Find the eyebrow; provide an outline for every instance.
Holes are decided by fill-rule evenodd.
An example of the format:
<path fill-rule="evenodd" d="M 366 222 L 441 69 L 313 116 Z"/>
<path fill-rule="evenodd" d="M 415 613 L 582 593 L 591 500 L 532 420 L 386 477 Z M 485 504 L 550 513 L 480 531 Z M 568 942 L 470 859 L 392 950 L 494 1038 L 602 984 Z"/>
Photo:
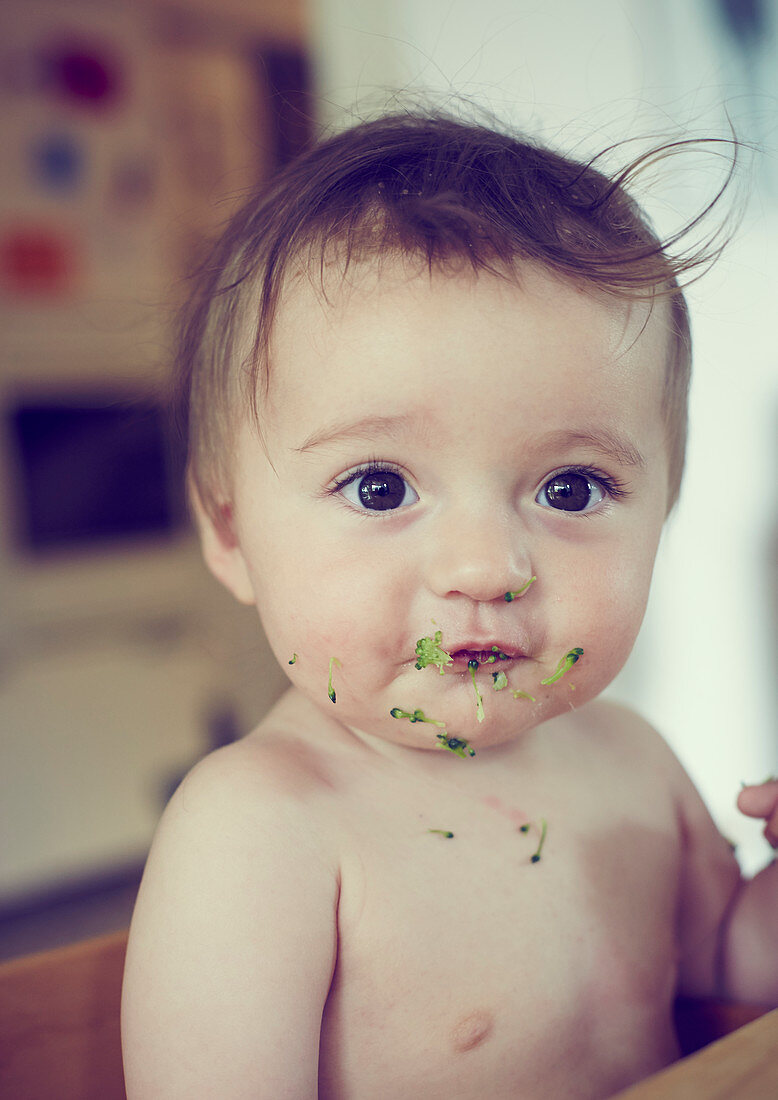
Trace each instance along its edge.
<path fill-rule="evenodd" d="M 295 453 L 304 454 L 318 447 L 354 439 L 374 440 L 378 437 L 393 439 L 409 435 L 418 428 L 418 418 L 410 415 L 372 416 L 346 422 L 342 421 L 334 422 L 309 435 L 300 446 L 293 448 Z M 568 448 L 578 446 L 591 448 L 625 466 L 643 468 L 646 460 L 629 440 L 610 430 L 583 431 L 563 429 L 545 436 L 542 443 L 551 449 Z"/>
<path fill-rule="evenodd" d="M 332 423 L 309 435 L 300 446 L 293 448 L 296 453 L 306 453 L 317 447 L 353 439 L 373 440 L 377 437 L 396 438 L 409 435 L 418 425 L 417 417 L 406 415 L 396 416 L 371 416 L 348 422 L 341 421 Z"/>
<path fill-rule="evenodd" d="M 645 468 L 645 459 L 635 446 L 627 439 L 607 429 L 598 429 L 594 431 L 561 430 L 551 434 L 545 438 L 544 442 L 554 448 L 558 447 L 562 448 L 580 446 L 593 449 L 625 466 Z"/>

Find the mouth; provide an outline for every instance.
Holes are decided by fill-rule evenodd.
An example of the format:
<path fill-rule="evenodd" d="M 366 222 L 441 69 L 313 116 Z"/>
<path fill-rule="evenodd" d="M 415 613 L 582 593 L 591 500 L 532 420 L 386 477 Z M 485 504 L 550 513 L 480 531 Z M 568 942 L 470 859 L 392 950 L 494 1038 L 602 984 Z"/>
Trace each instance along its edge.
<path fill-rule="evenodd" d="M 470 644 L 449 651 L 453 661 L 453 668 L 458 671 L 466 670 L 472 661 L 477 662 L 478 666 L 484 665 L 493 670 L 508 667 L 518 660 L 525 657 L 524 653 L 513 648 L 504 643 L 494 642 L 485 646 Z"/>

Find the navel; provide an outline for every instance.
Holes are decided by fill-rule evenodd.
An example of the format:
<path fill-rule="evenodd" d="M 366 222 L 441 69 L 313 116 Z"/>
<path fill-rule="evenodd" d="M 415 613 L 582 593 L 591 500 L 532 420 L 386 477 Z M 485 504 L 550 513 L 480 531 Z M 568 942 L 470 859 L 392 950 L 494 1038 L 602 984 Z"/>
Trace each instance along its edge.
<path fill-rule="evenodd" d="M 460 1019 L 455 1026 L 452 1033 L 452 1042 L 454 1050 L 461 1053 L 468 1052 L 483 1043 L 489 1037 L 494 1025 L 494 1020 L 492 1014 L 483 1010 L 477 1010 Z"/>

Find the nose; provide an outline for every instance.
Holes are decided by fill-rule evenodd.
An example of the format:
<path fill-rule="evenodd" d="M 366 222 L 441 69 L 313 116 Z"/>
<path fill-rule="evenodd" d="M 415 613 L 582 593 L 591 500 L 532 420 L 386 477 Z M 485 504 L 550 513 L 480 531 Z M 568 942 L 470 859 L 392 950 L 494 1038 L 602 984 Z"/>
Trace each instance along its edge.
<path fill-rule="evenodd" d="M 528 533 L 520 518 L 511 513 L 496 514 L 483 509 L 457 508 L 438 518 L 434 537 L 431 541 L 427 580 L 431 591 L 440 596 L 462 595 L 479 602 L 503 599 L 506 593 L 520 590 L 534 576 Z"/>

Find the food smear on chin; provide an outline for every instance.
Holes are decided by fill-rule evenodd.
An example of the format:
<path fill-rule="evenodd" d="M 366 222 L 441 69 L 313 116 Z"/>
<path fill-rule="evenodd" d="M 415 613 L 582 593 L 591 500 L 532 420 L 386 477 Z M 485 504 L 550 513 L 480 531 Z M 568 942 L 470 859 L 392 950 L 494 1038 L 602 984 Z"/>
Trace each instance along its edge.
<path fill-rule="evenodd" d="M 475 673 L 479 666 L 479 661 L 474 658 L 468 661 L 468 668 L 470 672 L 476 697 L 476 706 L 477 720 L 482 723 L 484 719 L 484 713 L 482 696 L 478 689 L 475 678 Z"/>
<path fill-rule="evenodd" d="M 508 682 L 507 677 L 504 671 L 500 670 L 492 673 L 493 687 L 495 691 L 499 691 L 508 686 Z"/>
<path fill-rule="evenodd" d="M 467 756 L 475 756 L 475 750 L 463 739 L 449 737 L 444 731 L 437 735 L 440 746 L 463 758 Z M 412 723 L 426 723 L 434 725 L 445 731 L 445 723 L 427 717 L 422 710 L 407 711 L 395 706 L 389 712 L 392 717 L 398 719 L 406 719 Z"/>
<path fill-rule="evenodd" d="M 432 665 L 436 666 L 442 676 L 446 667 L 452 664 L 453 660 L 450 654 L 441 648 L 442 631 L 438 630 L 434 635 L 420 638 L 416 643 L 415 651 L 417 659 L 415 666 L 418 670 Z"/>
<path fill-rule="evenodd" d="M 467 756 L 474 757 L 476 753 L 466 740 L 458 738 L 451 738 L 444 734 L 437 735 L 443 749 L 447 749 L 463 759 Z"/>
<path fill-rule="evenodd" d="M 571 650 L 560 660 L 554 673 L 541 681 L 541 685 L 548 685 L 557 682 L 583 655 L 584 651 L 581 647 L 576 647 Z"/>
<path fill-rule="evenodd" d="M 445 729 L 445 723 L 426 717 L 423 711 L 419 709 L 412 711 L 406 711 L 398 707 L 394 707 L 389 712 L 392 717 L 397 719 L 404 718 L 408 720 L 412 723 L 427 723 L 432 724 L 442 729 Z"/>

